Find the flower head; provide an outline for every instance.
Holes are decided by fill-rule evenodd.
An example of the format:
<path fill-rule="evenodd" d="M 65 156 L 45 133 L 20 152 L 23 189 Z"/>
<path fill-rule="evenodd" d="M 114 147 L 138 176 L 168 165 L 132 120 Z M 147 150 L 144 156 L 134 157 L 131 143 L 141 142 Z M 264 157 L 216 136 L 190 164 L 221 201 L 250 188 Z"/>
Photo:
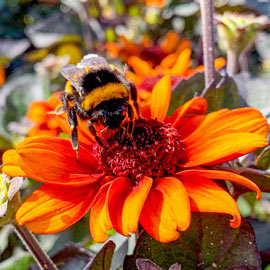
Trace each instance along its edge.
<path fill-rule="evenodd" d="M 135 84 L 139 89 L 144 89 L 145 84 L 150 81 L 157 81 L 165 75 L 170 75 L 174 84 L 175 84 L 184 78 L 188 78 L 198 72 L 204 72 L 204 66 L 200 65 L 194 68 L 191 68 L 191 62 L 192 64 L 191 55 L 191 48 L 185 48 L 178 54 L 171 54 L 169 55 L 161 61 L 160 65 L 153 67 L 146 61 L 136 56 L 133 56 L 128 59 L 128 65 L 132 68 L 134 72 L 127 71 L 127 75 Z M 217 70 L 223 68 L 227 62 L 222 58 L 217 58 L 215 61 L 215 67 Z M 154 85 L 152 82 L 152 89 Z"/>
<path fill-rule="evenodd" d="M 155 44 L 149 37 L 145 36 L 142 37 L 140 42 L 138 43 L 133 42 L 124 36 L 119 36 L 117 43 L 111 42 L 106 43 L 106 51 L 112 58 L 116 58 L 120 59 L 125 62 L 131 57 L 136 56 L 142 59 L 148 63 L 152 67 L 160 64 L 163 60 L 165 58 L 172 54 L 171 58 L 176 56 L 180 53 L 186 48 L 191 48 L 191 43 L 189 40 L 182 37 L 175 31 L 169 31 L 166 35 L 161 38 L 159 42 Z"/>
<path fill-rule="evenodd" d="M 267 16 L 261 15 L 262 16 L 257 16 L 253 14 L 240 14 L 234 13 L 226 12 L 222 15 L 216 15 L 215 18 L 217 22 L 218 28 L 218 32 L 220 39 L 221 46 L 228 51 L 232 51 L 238 53 L 242 52 L 248 49 L 254 42 L 257 33 L 269 24 L 269 20 Z"/>
<path fill-rule="evenodd" d="M 244 108 L 233 110 L 224 109 L 205 115 L 207 104 L 205 99 L 198 97 L 191 100 L 176 110 L 172 116 L 166 117 L 171 95 L 171 86 L 169 77 L 165 76 L 155 85 L 149 106 L 141 107 L 143 118 L 137 120 L 132 136 L 123 136 L 120 131 L 104 133 L 107 144 L 103 149 L 93 141 L 92 137 L 88 140 L 85 132 L 83 137 L 79 135 L 80 145 L 80 156 L 78 160 L 69 140 L 50 137 L 37 137 L 27 139 L 19 145 L 16 150 L 8 150 L 3 157 L 3 172 L 10 175 L 28 176 L 45 184 L 38 189 L 22 204 L 16 215 L 17 223 L 26 226 L 35 233 L 47 234 L 61 231 L 72 225 L 81 218 L 90 210 L 90 230 L 93 237 L 98 243 L 108 240 L 107 231 L 113 228 L 122 235 L 127 236 L 137 231 L 139 222 L 151 236 L 161 242 L 169 242 L 177 239 L 180 231 L 184 231 L 189 227 L 191 220 L 191 212 L 209 212 L 229 214 L 233 217 L 230 224 L 235 228 L 240 226 L 241 218 L 235 201 L 229 193 L 212 180 L 227 180 L 244 185 L 257 193 L 257 199 L 261 194 L 259 188 L 251 181 L 244 177 L 228 172 L 211 169 L 209 166 L 231 160 L 267 145 L 268 126 L 265 118 L 254 108 Z"/>

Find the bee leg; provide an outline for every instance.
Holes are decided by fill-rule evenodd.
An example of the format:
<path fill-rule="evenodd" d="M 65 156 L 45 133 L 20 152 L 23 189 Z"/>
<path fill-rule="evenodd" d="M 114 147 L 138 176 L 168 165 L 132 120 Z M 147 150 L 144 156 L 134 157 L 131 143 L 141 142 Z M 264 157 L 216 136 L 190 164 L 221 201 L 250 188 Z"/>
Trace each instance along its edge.
<path fill-rule="evenodd" d="M 135 124 L 134 119 L 134 114 L 132 106 L 129 103 L 128 106 L 128 114 L 130 121 L 128 124 L 127 134 L 132 137 L 132 136 L 134 129 Z"/>
<path fill-rule="evenodd" d="M 103 132 L 107 131 L 109 127 L 108 125 L 107 127 L 106 127 L 102 130 L 100 132 L 101 135 L 103 140 L 104 145 L 108 144 L 107 143 L 105 138 L 103 134 Z"/>
<path fill-rule="evenodd" d="M 97 143 L 102 147 L 103 147 L 103 143 L 97 135 L 96 131 L 93 125 L 93 123 L 90 119 L 88 122 L 88 126 L 89 130 L 93 136 L 94 136 Z"/>
<path fill-rule="evenodd" d="M 61 96 L 62 105 L 63 109 L 67 111 L 69 107 L 68 104 L 68 98 L 66 94 L 67 93 L 63 93 Z"/>
<path fill-rule="evenodd" d="M 69 109 L 68 101 L 68 97 L 67 97 L 66 93 L 63 93 L 61 96 L 61 98 L 62 106 L 57 108 L 53 113 L 53 114 L 60 115 L 67 112 Z"/>
<path fill-rule="evenodd" d="M 68 122 L 71 129 L 71 138 L 72 148 L 77 151 L 76 152 L 77 157 L 79 160 L 79 146 L 77 130 L 78 120 L 77 122 L 77 117 L 75 109 L 75 107 L 71 107 L 68 112 Z"/>
<path fill-rule="evenodd" d="M 121 137 L 121 141 L 120 139 L 121 143 L 124 143 L 126 132 L 127 129 L 125 128 L 127 127 L 121 126 L 121 130 L 122 132 Z"/>
<path fill-rule="evenodd" d="M 137 90 L 134 84 L 132 83 L 130 83 L 131 98 L 133 102 L 134 106 L 136 110 L 136 112 L 139 118 L 141 117 L 140 109 L 137 101 Z"/>

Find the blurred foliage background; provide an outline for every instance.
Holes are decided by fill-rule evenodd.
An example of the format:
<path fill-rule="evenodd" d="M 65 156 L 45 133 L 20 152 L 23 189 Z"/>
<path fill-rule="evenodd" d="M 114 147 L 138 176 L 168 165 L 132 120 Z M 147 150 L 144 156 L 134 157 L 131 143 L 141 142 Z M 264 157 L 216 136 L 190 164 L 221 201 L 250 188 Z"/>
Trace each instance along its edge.
<path fill-rule="evenodd" d="M 131 59 L 135 56 L 146 61 L 154 70 L 168 54 L 177 54 L 186 48 L 191 48 L 190 69 L 203 65 L 200 12 L 199 1 L 175 0 L 167 1 L 163 7 L 153 7 L 148 0 L 61 0 L 0 0 L 0 153 L 15 146 L 26 136 L 36 123 L 31 117 L 26 117 L 31 102 L 38 100 L 47 101 L 52 93 L 63 90 L 65 82 L 60 73 L 61 68 L 68 63 L 76 65 L 86 53 L 96 53 L 105 57 L 110 62 L 120 67 L 127 62 L 137 75 Z M 241 102 L 259 109 L 269 118 L 270 114 L 269 96 L 270 72 L 270 27 L 265 27 L 257 36 L 255 42 L 248 48 L 245 68 L 234 77 L 234 84 L 229 85 L 230 89 L 237 86 Z M 256 201 L 254 194 L 246 193 L 237 199 L 242 215 L 252 221 L 257 237 L 257 243 L 261 252 L 266 255 L 270 250 L 270 240 L 264 236 L 270 233 L 270 196 L 266 193 L 261 201 Z M 15 234 L 11 226 L 5 226 L 0 229 L 0 251 L 1 257 L 0 270 L 13 270 L 36 269 L 32 260 Z M 79 243 L 93 253 L 100 249 L 90 238 L 86 217 L 69 229 L 54 235 L 38 236 L 41 245 L 50 255 L 55 254 L 67 243 L 71 241 Z M 256 15 L 270 14 L 270 2 L 255 0 L 215 0 L 215 10 L 219 15 L 225 12 L 252 13 Z M 203 76 L 199 74 L 189 77 L 192 72 L 174 79 L 178 82 L 186 79 L 181 86 L 181 95 L 188 89 L 203 90 Z M 117 246 L 112 268 L 116 269 L 121 265 L 124 255 L 128 250 L 128 244 L 125 238 L 112 233 L 112 237 Z M 22 186 L 22 198 L 26 198 L 38 185 L 35 181 L 28 179 Z M 261 157 L 259 152 L 255 154 L 260 160 L 260 168 L 269 171 L 269 161 L 263 162 L 263 158 L 269 159 L 269 151 L 265 151 Z M 216 56 L 226 58 L 226 52 L 216 33 Z M 265 269 L 270 269 L 266 259 Z M 179 94 L 176 87 L 175 95 Z M 80 261 L 84 262 L 83 254 Z M 249 162 L 248 157 L 243 162 Z"/>

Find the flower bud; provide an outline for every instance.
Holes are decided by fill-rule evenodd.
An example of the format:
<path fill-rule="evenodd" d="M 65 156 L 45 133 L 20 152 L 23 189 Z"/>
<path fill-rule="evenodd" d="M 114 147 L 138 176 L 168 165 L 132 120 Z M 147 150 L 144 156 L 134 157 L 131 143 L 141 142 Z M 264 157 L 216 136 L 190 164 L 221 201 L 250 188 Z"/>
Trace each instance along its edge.
<path fill-rule="evenodd" d="M 1 175 L 0 176 L 0 226 L 4 226 L 4 225 L 12 223 L 15 215 L 16 211 L 20 204 L 20 196 L 19 192 L 18 192 L 21 186 L 23 181 L 23 177 L 17 177 L 10 179 L 10 177 L 4 174 L 3 174 Z"/>
<path fill-rule="evenodd" d="M 255 39 L 257 33 L 266 26 L 269 22 L 268 17 L 263 15 L 261 16 L 256 16 L 253 14 L 240 14 L 234 13 L 226 12 L 222 15 L 216 15 L 215 18 L 217 22 L 218 33 L 220 40 L 220 46 L 227 51 L 232 51 L 239 54 L 242 52 L 247 50 L 253 43 Z"/>

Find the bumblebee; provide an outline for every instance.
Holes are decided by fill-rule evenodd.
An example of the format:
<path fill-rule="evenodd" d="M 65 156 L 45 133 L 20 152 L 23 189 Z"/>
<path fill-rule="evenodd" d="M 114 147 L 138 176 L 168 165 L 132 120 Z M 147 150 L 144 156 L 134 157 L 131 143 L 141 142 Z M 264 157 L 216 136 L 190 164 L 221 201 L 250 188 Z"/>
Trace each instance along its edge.
<path fill-rule="evenodd" d="M 103 147 L 105 140 L 99 137 L 94 126 L 95 123 L 100 124 L 105 127 L 100 131 L 101 137 L 104 131 L 122 128 L 125 133 L 132 135 L 134 127 L 135 115 L 140 116 L 139 107 L 137 101 L 137 91 L 135 85 L 125 78 L 125 72 L 121 71 L 112 65 L 109 65 L 105 59 L 95 54 L 88 54 L 76 65 L 66 65 L 60 72 L 67 81 L 64 93 L 62 96 L 62 106 L 57 112 L 68 112 L 68 122 L 71 128 L 71 141 L 73 149 L 78 152 L 78 138 L 77 133 L 78 117 L 87 121 L 88 128 L 95 138 L 98 144 Z"/>

